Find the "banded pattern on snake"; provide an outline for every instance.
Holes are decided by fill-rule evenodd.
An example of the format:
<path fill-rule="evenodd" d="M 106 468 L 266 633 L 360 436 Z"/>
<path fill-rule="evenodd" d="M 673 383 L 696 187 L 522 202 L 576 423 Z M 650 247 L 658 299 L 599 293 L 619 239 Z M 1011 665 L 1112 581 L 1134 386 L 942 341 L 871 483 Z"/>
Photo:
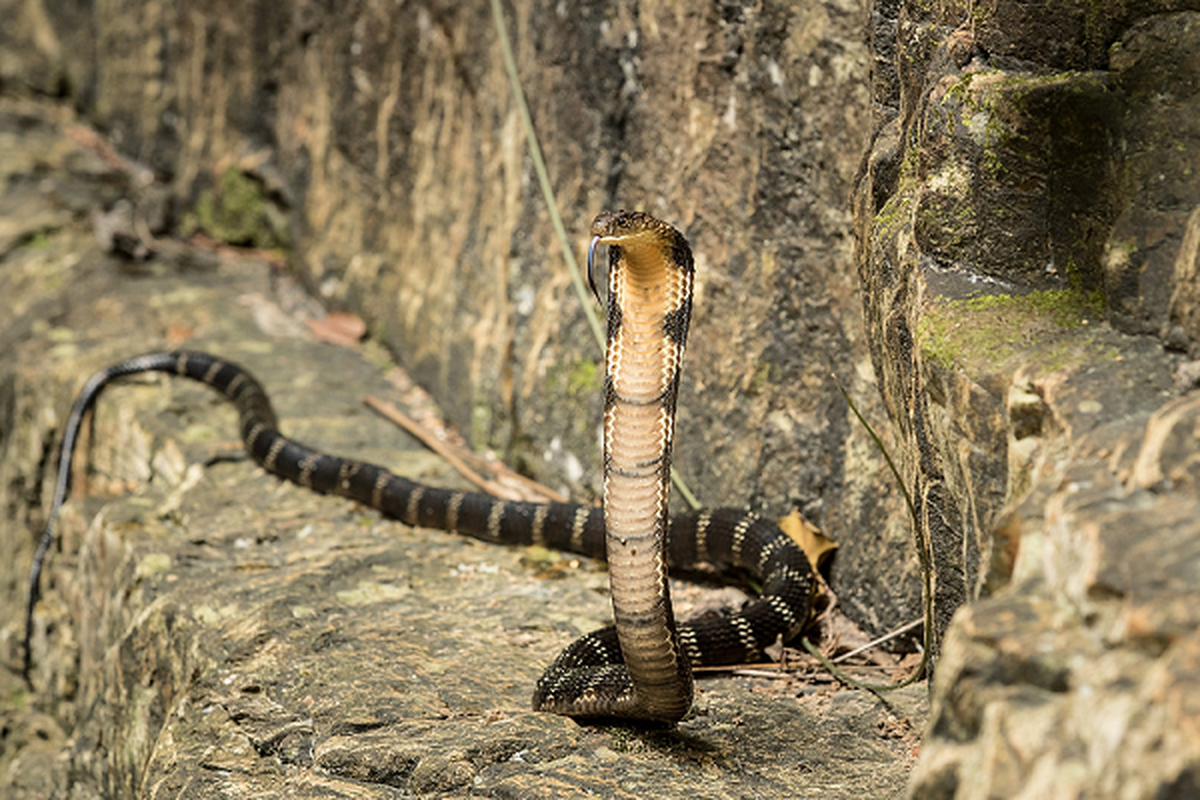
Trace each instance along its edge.
<path fill-rule="evenodd" d="M 53 539 L 58 512 L 69 493 L 72 461 L 82 420 L 104 387 L 117 378 L 156 370 L 205 383 L 229 399 L 238 410 L 241 437 L 249 454 L 268 472 L 315 491 L 351 498 L 405 524 L 447 530 L 491 542 L 541 545 L 608 560 L 616 623 L 575 640 L 544 673 L 534 692 L 534 709 L 582 717 L 615 717 L 674 723 L 686 713 L 692 701 L 691 666 L 738 663 L 758 656 L 766 646 L 795 636 L 807 621 L 814 579 L 805 554 L 773 523 L 744 510 L 719 509 L 667 518 L 667 493 L 676 396 L 691 302 L 691 254 L 685 238 L 671 227 L 641 212 L 600 214 L 593 225 L 593 242 L 609 245 L 609 322 L 605 386 L 605 498 L 604 507 L 503 501 L 489 495 L 427 486 L 402 478 L 379 466 L 323 453 L 283 436 L 264 388 L 246 369 L 211 354 L 185 351 L 148 353 L 110 366 L 90 377 L 73 405 L 64 430 L 55 495 L 31 568 L 25 634 L 25 672 L 29 674 L 33 617 L 40 590 L 40 573 Z M 747 570 L 761 586 L 761 596 L 739 611 L 675 624 L 670 602 L 666 567 L 687 567 L 701 563 Z"/>

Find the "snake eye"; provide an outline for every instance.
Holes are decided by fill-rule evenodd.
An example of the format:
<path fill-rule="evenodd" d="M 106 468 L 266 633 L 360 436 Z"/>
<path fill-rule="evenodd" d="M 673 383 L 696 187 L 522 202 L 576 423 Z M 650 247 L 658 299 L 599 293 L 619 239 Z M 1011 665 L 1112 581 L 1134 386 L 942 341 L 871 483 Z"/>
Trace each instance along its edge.
<path fill-rule="evenodd" d="M 587 268 L 588 282 L 592 292 L 598 304 L 603 305 L 598 292 L 594 279 L 594 254 L 596 247 L 600 241 L 601 236 L 594 236 L 591 241 L 588 249 L 587 258 Z"/>

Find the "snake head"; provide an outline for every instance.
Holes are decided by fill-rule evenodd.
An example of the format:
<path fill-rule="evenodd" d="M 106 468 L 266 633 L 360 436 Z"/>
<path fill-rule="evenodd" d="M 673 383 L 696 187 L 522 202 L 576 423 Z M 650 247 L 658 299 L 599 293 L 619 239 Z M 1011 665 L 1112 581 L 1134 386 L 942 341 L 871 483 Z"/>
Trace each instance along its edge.
<path fill-rule="evenodd" d="M 589 286 L 598 303 L 602 303 L 594 278 L 594 256 L 597 245 L 601 243 L 627 251 L 655 252 L 670 261 L 677 267 L 690 273 L 693 267 L 691 250 L 686 240 L 680 232 L 670 225 L 644 212 L 618 210 L 602 212 L 594 220 L 591 227 L 592 238 L 589 246 L 587 260 Z"/>
<path fill-rule="evenodd" d="M 620 244 L 624 241 L 637 240 L 672 239 L 679 234 L 669 225 L 644 212 L 636 211 L 617 210 L 602 212 L 594 220 L 591 227 L 591 232 L 595 240 L 599 240 L 607 244 Z"/>

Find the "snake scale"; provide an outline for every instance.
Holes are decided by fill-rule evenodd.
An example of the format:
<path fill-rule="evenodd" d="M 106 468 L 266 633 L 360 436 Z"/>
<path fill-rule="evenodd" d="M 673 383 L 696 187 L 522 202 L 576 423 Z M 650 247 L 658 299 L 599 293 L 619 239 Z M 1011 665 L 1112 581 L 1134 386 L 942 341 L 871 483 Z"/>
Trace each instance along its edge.
<path fill-rule="evenodd" d="M 63 435 L 55 494 L 31 570 L 25 633 L 25 671 L 29 673 L 33 622 L 43 562 L 53 542 L 55 520 L 69 492 L 74 448 L 83 418 L 107 383 L 123 376 L 155 371 L 183 376 L 213 387 L 236 406 L 245 450 L 268 472 L 312 490 L 347 497 L 409 525 L 441 529 L 491 542 L 546 546 L 608 561 L 615 623 L 571 643 L 538 680 L 533 699 L 534 709 L 579 717 L 635 719 L 670 724 L 682 718 L 693 702 L 692 666 L 740 663 L 759 656 L 765 647 L 796 635 L 807 620 L 814 580 L 805 554 L 773 523 L 745 510 L 717 509 L 668 518 L 669 466 L 682 355 L 691 311 L 692 255 L 686 239 L 672 227 L 642 212 L 603 213 L 594 221 L 588 259 L 590 280 L 595 246 L 606 243 L 609 252 L 604 434 L 604 505 L 510 502 L 488 495 L 420 485 L 375 465 L 320 452 L 283 436 L 264 388 L 246 369 L 211 354 L 185 351 L 148 353 L 107 367 L 89 378 L 71 409 Z M 709 615 L 676 625 L 671 608 L 667 570 L 703 563 L 746 570 L 761 587 L 761 595 L 738 611 Z"/>

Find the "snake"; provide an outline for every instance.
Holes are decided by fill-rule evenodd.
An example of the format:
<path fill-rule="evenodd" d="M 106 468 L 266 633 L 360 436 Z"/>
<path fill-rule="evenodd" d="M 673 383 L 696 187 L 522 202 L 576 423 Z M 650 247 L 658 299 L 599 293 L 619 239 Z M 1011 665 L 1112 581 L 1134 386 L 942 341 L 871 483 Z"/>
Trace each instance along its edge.
<path fill-rule="evenodd" d="M 745 509 L 719 508 L 669 516 L 670 466 L 683 353 L 692 308 L 693 256 L 686 238 L 675 228 L 641 211 L 602 212 L 592 223 L 587 265 L 589 282 L 596 293 L 593 258 L 599 244 L 608 248 L 603 437 L 603 496 L 601 505 L 521 502 L 413 482 L 380 466 L 322 452 L 283 435 L 264 386 L 246 368 L 211 353 L 183 350 L 151 352 L 104 367 L 88 379 L 75 400 L 64 424 L 54 495 L 30 571 L 24 634 L 24 674 L 29 681 L 35 609 L 40 596 L 40 574 L 54 541 L 56 519 L 70 492 L 74 451 L 83 420 L 107 384 L 124 377 L 153 371 L 200 381 L 225 397 L 238 410 L 240 437 L 249 456 L 268 473 L 314 491 L 350 499 L 410 526 L 439 529 L 505 545 L 538 545 L 607 561 L 614 623 L 573 641 L 547 668 L 533 691 L 533 709 L 587 719 L 613 719 L 672 725 L 684 718 L 694 699 L 693 667 L 744 663 L 761 657 L 765 648 L 796 637 L 808 620 L 816 578 L 804 552 L 775 522 Z M 677 623 L 672 610 L 668 569 L 691 569 L 703 564 L 744 572 L 761 592 L 741 608 Z"/>

